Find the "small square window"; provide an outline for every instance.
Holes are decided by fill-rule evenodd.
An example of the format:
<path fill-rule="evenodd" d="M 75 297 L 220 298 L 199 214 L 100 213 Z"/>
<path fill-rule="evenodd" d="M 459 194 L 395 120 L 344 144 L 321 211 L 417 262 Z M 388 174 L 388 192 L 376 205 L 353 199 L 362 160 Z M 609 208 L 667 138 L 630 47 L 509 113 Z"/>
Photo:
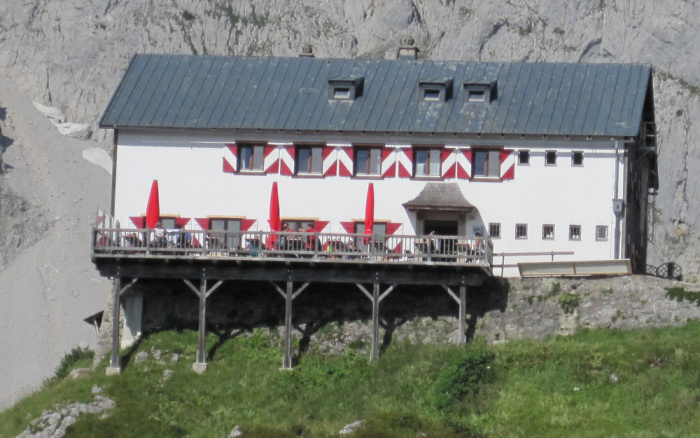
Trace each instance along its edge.
<path fill-rule="evenodd" d="M 581 240 L 581 226 L 579 225 L 570 225 L 569 228 L 569 240 Z"/>
<path fill-rule="evenodd" d="M 599 241 L 607 241 L 608 239 L 608 226 L 599 225 L 597 226 L 596 227 L 596 240 Z"/>
<path fill-rule="evenodd" d="M 530 163 L 530 151 L 528 150 L 520 150 L 518 154 L 519 164 L 520 165 L 529 165 Z"/>
<path fill-rule="evenodd" d="M 527 239 L 527 224 L 516 224 L 515 233 L 515 238 L 518 239 Z"/>
<path fill-rule="evenodd" d="M 320 175 L 322 172 L 322 147 L 320 146 L 301 145 L 296 147 L 296 175 L 308 175 L 315 174 Z"/>
<path fill-rule="evenodd" d="M 381 172 L 382 147 L 379 146 L 375 147 L 368 147 L 357 147 L 354 152 L 354 162 L 355 176 L 379 176 Z"/>
<path fill-rule="evenodd" d="M 501 224 L 499 223 L 489 223 L 489 236 L 490 238 L 497 239 L 501 237 Z"/>
<path fill-rule="evenodd" d="M 500 157 L 501 149 L 475 149 L 473 153 L 472 174 L 473 177 L 482 178 L 500 178 Z"/>
<path fill-rule="evenodd" d="M 576 151 L 572 152 L 572 166 L 583 166 L 583 152 L 579 151 Z"/>
<path fill-rule="evenodd" d="M 551 166 L 556 165 L 556 160 L 557 156 L 556 151 L 551 151 L 551 150 L 545 152 L 545 165 L 549 165 Z"/>
<path fill-rule="evenodd" d="M 416 148 L 414 152 L 414 177 L 439 177 L 441 174 L 441 149 L 435 148 Z"/>
<path fill-rule="evenodd" d="M 238 172 L 258 172 L 263 171 L 264 155 L 264 145 L 241 144 L 239 147 L 239 153 Z"/>
<path fill-rule="evenodd" d="M 552 224 L 544 224 L 542 230 L 542 239 L 545 240 L 553 240 L 554 238 L 554 225 Z"/>

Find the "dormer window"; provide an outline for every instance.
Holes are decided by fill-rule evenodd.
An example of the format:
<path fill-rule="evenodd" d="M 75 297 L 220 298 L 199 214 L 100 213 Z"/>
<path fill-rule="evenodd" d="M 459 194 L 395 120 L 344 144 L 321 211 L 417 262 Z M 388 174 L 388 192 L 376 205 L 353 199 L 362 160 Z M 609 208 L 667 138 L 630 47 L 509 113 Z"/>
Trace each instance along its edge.
<path fill-rule="evenodd" d="M 496 80 L 488 83 L 478 82 L 464 82 L 463 85 L 465 90 L 467 102 L 480 103 L 489 103 L 497 98 L 497 91 Z"/>
<path fill-rule="evenodd" d="M 452 79 L 444 79 L 440 80 L 423 80 L 419 81 L 419 88 L 421 92 L 421 96 L 424 101 L 437 102 L 445 102 L 451 98 L 452 90 Z"/>
<path fill-rule="evenodd" d="M 363 77 L 354 78 L 350 77 L 348 78 L 339 78 L 329 79 L 329 99 L 334 100 L 354 100 L 362 95 L 362 90 L 364 79 Z"/>

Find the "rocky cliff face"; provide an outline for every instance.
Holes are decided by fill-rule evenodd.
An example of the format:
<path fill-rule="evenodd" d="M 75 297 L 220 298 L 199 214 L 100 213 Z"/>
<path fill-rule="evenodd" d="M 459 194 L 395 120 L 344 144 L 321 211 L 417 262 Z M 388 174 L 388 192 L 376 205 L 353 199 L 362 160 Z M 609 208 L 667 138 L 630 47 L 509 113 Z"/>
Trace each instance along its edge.
<path fill-rule="evenodd" d="M 322 1 L 248 0 L 233 2 L 222 0 L 173 0 L 165 3 L 148 0 L 71 0 L 67 1 L 27 0 L 20 2 L 5 2 L 0 9 L 0 72 L 40 103 L 62 109 L 70 121 L 95 124 L 133 53 L 141 52 L 247 55 L 296 55 L 304 44 L 312 43 L 317 57 L 393 57 L 400 37 L 413 36 L 424 58 L 458 60 L 600 62 L 637 62 L 653 64 L 659 137 L 661 190 L 654 203 L 651 262 L 676 261 L 692 272 L 700 250 L 698 235 L 700 208 L 693 202 L 698 186 L 698 155 L 695 149 L 698 127 L 693 123 L 699 114 L 700 71 L 697 67 L 698 56 L 692 49 L 700 33 L 696 24 L 700 16 L 697 5 L 687 0 L 582 0 L 557 3 L 544 0 L 509 0 L 492 2 L 443 0 L 392 0 Z M 109 147 L 110 132 L 99 131 L 93 136 Z"/>
<path fill-rule="evenodd" d="M 42 125 L 40 144 L 31 145 L 39 121 L 24 126 L 23 135 L 16 135 L 11 121 L 21 125 L 34 109 L 17 101 L 19 93 L 0 93 L 0 159 L 1 172 L 0 185 L 0 264 L 5 267 L 23 260 L 19 255 L 52 233 L 84 235 L 86 218 L 94 216 L 95 205 L 84 201 L 78 190 L 98 191 L 102 208 L 108 206 L 109 174 L 86 165 L 74 165 L 54 149 L 62 147 L 85 150 L 98 144 L 108 151 L 111 147 L 111 132 L 96 130 L 96 124 L 133 53 L 161 53 L 296 56 L 304 44 L 312 44 L 317 57 L 394 57 L 401 37 L 413 36 L 423 58 L 451 60 L 594 62 L 636 62 L 653 64 L 659 150 L 660 189 L 651 210 L 650 264 L 673 261 L 683 266 L 685 278 L 696 279 L 700 268 L 700 207 L 696 201 L 700 184 L 700 163 L 696 142 L 700 135 L 696 121 L 700 115 L 700 71 L 697 67 L 700 56 L 693 49 L 700 36 L 700 13 L 694 2 L 686 0 L 573 0 L 559 3 L 546 0 L 502 0 L 487 2 L 472 0 L 236 0 L 62 0 L 0 1 L 0 87 L 21 89 L 23 98 L 62 110 L 68 122 L 92 124 L 93 132 L 91 145 L 44 140 L 49 137 Z M 42 275 L 43 301 L 55 299 L 46 291 L 67 289 L 73 297 L 105 285 L 96 279 L 78 284 L 51 285 L 50 276 Z M 8 271 L 0 272 L 0 290 L 13 284 L 19 297 L 32 282 L 22 275 L 16 283 L 7 282 Z M 66 211 L 65 197 L 73 196 L 72 213 L 83 219 L 83 223 L 57 219 L 56 211 Z M 47 244 L 41 265 L 51 265 L 50 260 L 65 262 L 66 254 Z M 57 177 L 44 186 L 37 175 L 31 175 L 43 166 Z M 85 254 L 77 260 L 80 272 L 93 272 Z M 59 173 L 76 176 L 70 188 L 63 188 Z M 30 266 L 15 270 L 41 276 L 42 271 Z M 46 360 L 42 373 L 52 370 L 53 362 Z M 36 218 L 28 225 L 17 218 Z M 54 330 L 48 330 L 49 336 L 61 336 Z M 16 102 L 2 101 L 13 95 Z M 59 163 L 66 170 L 55 171 Z"/>

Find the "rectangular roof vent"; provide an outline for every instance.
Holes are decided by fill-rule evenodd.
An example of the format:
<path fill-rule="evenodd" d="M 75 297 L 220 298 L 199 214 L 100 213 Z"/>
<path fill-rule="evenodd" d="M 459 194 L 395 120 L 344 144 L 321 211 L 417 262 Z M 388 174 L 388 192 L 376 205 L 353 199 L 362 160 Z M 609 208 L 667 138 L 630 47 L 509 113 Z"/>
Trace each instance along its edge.
<path fill-rule="evenodd" d="M 333 78 L 328 80 L 329 86 L 329 100 L 354 100 L 362 95 L 363 84 L 364 82 L 364 77 L 352 77 L 348 78 Z"/>
<path fill-rule="evenodd" d="M 453 79 L 436 79 L 438 80 L 429 79 L 425 80 L 419 80 L 420 95 L 422 100 L 427 101 L 444 102 L 452 98 L 452 87 Z"/>
<path fill-rule="evenodd" d="M 492 81 L 490 82 L 464 82 L 463 84 L 465 91 L 465 98 L 467 102 L 479 102 L 490 103 L 497 98 L 497 81 Z"/>

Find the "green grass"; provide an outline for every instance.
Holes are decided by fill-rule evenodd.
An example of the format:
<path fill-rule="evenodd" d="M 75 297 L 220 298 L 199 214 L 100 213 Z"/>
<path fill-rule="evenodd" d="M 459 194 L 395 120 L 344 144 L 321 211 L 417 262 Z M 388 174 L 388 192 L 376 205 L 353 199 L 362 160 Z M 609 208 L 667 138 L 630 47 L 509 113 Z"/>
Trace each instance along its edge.
<path fill-rule="evenodd" d="M 366 424 L 351 437 L 414 437 L 423 432 L 426 437 L 629 437 L 693 437 L 700 428 L 700 377 L 697 366 L 700 361 L 700 323 L 690 322 L 683 327 L 629 331 L 607 330 L 584 331 L 568 337 L 553 337 L 543 341 L 521 340 L 489 347 L 478 341 L 464 348 L 451 345 L 415 345 L 394 341 L 375 364 L 354 353 L 326 356 L 314 352 L 303 355 L 293 371 L 280 371 L 282 352 L 260 331 L 250 336 L 223 340 L 212 334 L 207 337 L 207 348 L 214 353 L 203 375 L 192 372 L 198 334 L 192 331 L 164 331 L 141 340 L 136 349 L 150 353 L 145 361 L 135 364 L 136 351 L 122 351 L 123 374 L 105 377 L 106 360 L 89 376 L 76 381 L 66 377 L 69 367 L 82 365 L 82 354 L 74 353 L 59 366 L 61 374 L 45 384 L 45 388 L 0 414 L 0 437 L 18 436 L 42 411 L 61 403 L 92 400 L 91 387 L 99 385 L 103 395 L 116 401 L 116 408 L 103 420 L 98 415 L 84 416 L 69 429 L 69 437 L 225 437 L 238 424 L 246 437 L 334 437 L 347 424 L 363 419 Z M 153 350 L 161 351 L 161 361 L 154 359 Z M 174 371 L 170 378 L 164 378 L 165 369 Z"/>

